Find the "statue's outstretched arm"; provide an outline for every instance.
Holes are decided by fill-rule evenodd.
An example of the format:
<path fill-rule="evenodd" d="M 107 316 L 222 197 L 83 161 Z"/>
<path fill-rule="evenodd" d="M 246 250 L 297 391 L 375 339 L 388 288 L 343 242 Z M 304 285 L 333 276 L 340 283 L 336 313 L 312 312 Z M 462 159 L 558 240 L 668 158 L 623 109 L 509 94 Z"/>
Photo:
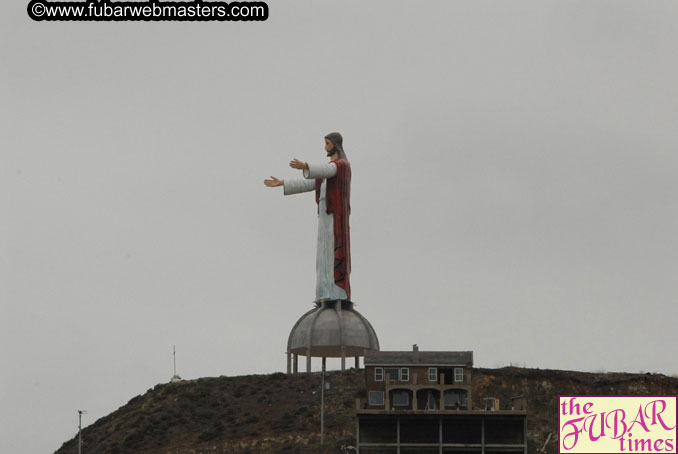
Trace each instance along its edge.
<path fill-rule="evenodd" d="M 290 167 L 300 170 L 302 170 L 305 178 L 301 179 L 287 179 L 283 180 L 272 176 L 268 179 L 264 180 L 266 187 L 273 187 L 284 186 L 284 195 L 290 195 L 305 192 L 309 192 L 315 190 L 315 179 L 320 179 L 331 178 L 335 176 L 337 172 L 337 168 L 334 163 L 314 164 L 309 164 L 295 158 L 290 163 Z"/>
<path fill-rule="evenodd" d="M 289 195 L 313 191 L 315 190 L 315 180 L 310 180 L 302 178 L 293 178 L 289 179 L 284 179 L 284 195 Z"/>
<path fill-rule="evenodd" d="M 335 163 L 329 162 L 330 163 L 311 164 L 307 164 L 307 167 L 303 170 L 303 174 L 305 178 L 310 179 L 325 179 L 334 177 L 337 173 L 337 167 Z"/>
<path fill-rule="evenodd" d="M 315 181 L 301 178 L 295 178 L 282 180 L 272 176 L 264 181 L 265 186 L 270 187 L 276 187 L 283 186 L 284 190 L 284 195 L 289 195 L 313 191 L 315 188 Z"/>

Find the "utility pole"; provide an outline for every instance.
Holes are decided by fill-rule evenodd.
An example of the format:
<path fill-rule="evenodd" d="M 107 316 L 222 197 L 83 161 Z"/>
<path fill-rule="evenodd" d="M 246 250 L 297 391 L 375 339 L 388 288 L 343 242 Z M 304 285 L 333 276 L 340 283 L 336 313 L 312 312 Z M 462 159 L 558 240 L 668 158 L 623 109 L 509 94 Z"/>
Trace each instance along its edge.
<path fill-rule="evenodd" d="M 326 359 L 324 356 L 322 359 L 321 386 L 321 438 L 320 442 L 322 449 L 324 442 L 324 403 L 325 381 Z"/>
<path fill-rule="evenodd" d="M 82 414 L 87 414 L 87 410 L 78 410 L 79 421 L 78 428 L 79 429 L 78 436 L 78 454 L 81 454 L 82 450 L 82 435 L 81 437 L 82 431 Z"/>

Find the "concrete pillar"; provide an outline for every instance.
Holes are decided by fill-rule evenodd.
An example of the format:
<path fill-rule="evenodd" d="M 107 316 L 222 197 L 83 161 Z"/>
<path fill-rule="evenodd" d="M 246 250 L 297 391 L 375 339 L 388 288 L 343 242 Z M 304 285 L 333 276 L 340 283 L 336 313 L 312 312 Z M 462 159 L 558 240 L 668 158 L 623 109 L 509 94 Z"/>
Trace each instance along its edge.
<path fill-rule="evenodd" d="M 397 420 L 397 440 L 396 438 L 397 446 L 397 452 L 400 453 L 400 442 L 401 444 L 400 435 L 400 417 L 397 417 L 396 422 Z"/>
<path fill-rule="evenodd" d="M 298 356 L 297 354 L 293 354 L 293 374 L 298 374 Z"/>
<path fill-rule="evenodd" d="M 321 443 L 321 450 L 324 443 L 324 404 L 325 382 L 326 361 L 326 357 L 322 357 L 322 362 L 321 385 L 321 440 L 320 445 Z"/>
<path fill-rule="evenodd" d="M 355 356 L 355 368 L 358 369 L 359 369 L 359 363 L 360 365 L 359 356 Z"/>
<path fill-rule="evenodd" d="M 307 365 L 306 370 L 307 373 L 311 373 L 311 349 L 309 348 L 307 348 L 306 355 L 306 361 Z"/>
<path fill-rule="evenodd" d="M 438 416 L 439 428 L 439 454 L 442 454 L 443 452 L 442 448 L 443 438 L 442 420 L 442 416 L 440 415 Z"/>
<path fill-rule="evenodd" d="M 524 445 L 524 454 L 527 454 L 527 423 L 526 418 L 523 418 L 523 431 L 522 438 Z"/>
<path fill-rule="evenodd" d="M 440 397 L 439 408 L 440 410 L 444 410 L 445 409 L 444 404 L 444 391 L 442 388 L 440 392 Z"/>
<path fill-rule="evenodd" d="M 485 417 L 481 415 L 481 454 L 485 454 Z"/>
<path fill-rule="evenodd" d="M 289 350 L 286 354 L 287 358 L 287 366 L 286 371 L 287 369 L 287 374 L 290 375 L 291 373 L 291 353 Z"/>
<path fill-rule="evenodd" d="M 357 416 L 356 418 L 356 453 L 359 454 L 360 452 L 360 420 Z"/>
<path fill-rule="evenodd" d="M 418 408 L 418 403 L 416 390 L 412 390 L 412 408 L 413 410 L 417 410 Z"/>
<path fill-rule="evenodd" d="M 346 352 L 345 347 L 343 344 L 341 347 L 341 370 L 344 371 L 345 371 L 346 365 Z"/>

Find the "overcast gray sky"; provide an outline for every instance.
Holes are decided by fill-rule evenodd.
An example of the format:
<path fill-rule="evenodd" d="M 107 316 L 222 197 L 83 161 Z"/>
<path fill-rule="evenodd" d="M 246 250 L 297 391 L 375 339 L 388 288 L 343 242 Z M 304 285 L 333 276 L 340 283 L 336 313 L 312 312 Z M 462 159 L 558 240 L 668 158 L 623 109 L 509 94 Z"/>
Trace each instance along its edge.
<path fill-rule="evenodd" d="M 76 433 L 77 409 L 88 409 L 87 425 L 172 376 L 172 345 L 177 344 L 179 374 L 186 378 L 284 371 L 286 338 L 295 320 L 310 307 L 314 294 L 316 208 L 311 194 L 283 198 L 281 188 L 264 188 L 263 178 L 294 176 L 288 160 L 324 161 L 323 135 L 340 130 L 353 170 L 351 231 L 353 299 L 378 332 L 382 349 L 474 350 L 477 367 L 510 365 L 589 371 L 650 371 L 677 375 L 678 173 L 678 3 L 669 1 L 428 1 L 272 1 L 269 21 L 244 23 L 37 23 L 28 19 L 24 0 L 2 3 L 0 86 L 0 340 L 3 346 L 0 379 L 0 452 L 18 454 L 49 453 Z"/>

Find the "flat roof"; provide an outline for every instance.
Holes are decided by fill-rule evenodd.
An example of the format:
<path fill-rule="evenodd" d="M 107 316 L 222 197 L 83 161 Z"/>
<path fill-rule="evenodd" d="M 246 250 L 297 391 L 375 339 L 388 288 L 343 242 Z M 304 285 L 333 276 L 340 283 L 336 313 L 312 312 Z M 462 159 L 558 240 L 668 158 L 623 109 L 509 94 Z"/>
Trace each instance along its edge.
<path fill-rule="evenodd" d="M 468 416 L 510 417 L 518 417 L 527 415 L 527 410 L 497 410 L 493 411 L 481 410 L 395 410 L 373 409 L 360 409 L 355 411 L 357 415 L 363 415 L 367 416 L 374 415 L 396 415 L 400 416 L 405 415 L 427 415 L 436 416 L 440 415 L 447 416 L 457 416 L 461 417 Z"/>
<path fill-rule="evenodd" d="M 433 366 L 464 366 L 471 367 L 473 364 L 473 351 L 366 351 L 364 359 L 364 366 L 397 366 L 410 365 Z"/>

